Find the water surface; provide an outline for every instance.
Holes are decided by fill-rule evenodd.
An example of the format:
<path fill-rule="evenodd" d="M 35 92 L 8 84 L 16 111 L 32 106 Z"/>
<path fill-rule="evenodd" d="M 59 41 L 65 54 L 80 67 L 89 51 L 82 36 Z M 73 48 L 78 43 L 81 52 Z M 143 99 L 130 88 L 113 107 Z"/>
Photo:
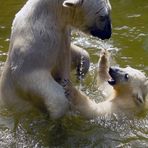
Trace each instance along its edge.
<path fill-rule="evenodd" d="M 78 116 L 74 116 L 66 117 L 58 121 L 52 121 L 36 111 L 32 111 L 31 113 L 25 113 L 20 116 L 13 116 L 13 112 L 8 111 L 5 109 L 0 109 L 0 147 L 64 147 L 97 147 L 104 148 L 113 147 L 111 148 L 119 147 L 139 147 L 143 148 L 148 147 L 148 117 L 132 120 L 127 118 L 117 119 L 108 119 L 100 118 L 94 121 L 87 121 Z M 113 35 L 107 46 L 112 50 L 113 54 L 114 63 L 123 66 L 131 65 L 132 67 L 137 68 L 148 74 L 148 15 L 148 4 L 147 0 L 111 0 L 112 6 Z M 25 0 L 0 0 L 0 64 L 2 70 L 3 63 L 5 62 L 9 45 L 9 40 L 12 21 L 16 13 L 22 6 L 25 2 Z M 89 51 L 91 58 L 91 66 L 90 71 L 83 83 L 83 86 L 86 93 L 95 98 L 97 97 L 97 93 L 92 91 L 92 81 L 94 74 L 94 69 L 98 59 L 97 55 L 99 50 L 104 44 L 104 43 L 94 38 L 74 32 L 73 37 L 73 42 L 76 44 L 81 46 Z M 80 85 L 73 77 L 75 85 Z"/>

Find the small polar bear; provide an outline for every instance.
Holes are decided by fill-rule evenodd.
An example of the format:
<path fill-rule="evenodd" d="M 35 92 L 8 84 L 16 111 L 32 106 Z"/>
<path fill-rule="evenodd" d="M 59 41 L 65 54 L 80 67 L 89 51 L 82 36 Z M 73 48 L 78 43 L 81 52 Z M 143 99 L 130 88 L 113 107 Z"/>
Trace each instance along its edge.
<path fill-rule="evenodd" d="M 69 110 L 69 102 L 65 96 L 64 90 L 59 81 L 65 79 L 70 79 L 71 64 L 75 67 L 79 67 L 81 56 L 83 56 L 84 64 L 84 68 L 82 72 L 86 73 L 89 67 L 89 56 L 86 51 L 74 45 L 71 45 L 71 28 L 73 27 L 97 37 L 101 39 L 107 39 L 111 37 L 111 25 L 110 12 L 111 8 L 109 0 L 29 0 L 17 14 L 13 22 L 8 55 L 1 78 L 0 85 L 0 97 L 1 101 L 0 105 L 5 105 L 11 108 L 21 111 L 27 110 L 33 106 L 48 113 L 51 118 L 58 118 L 64 115 Z"/>
<path fill-rule="evenodd" d="M 106 85 L 102 91 L 110 92 L 109 93 L 110 95 L 101 102 L 97 103 L 88 97 L 82 92 L 79 91 L 70 84 L 72 83 L 68 83 L 65 87 L 66 92 L 68 92 L 67 96 L 72 102 L 74 108 L 80 112 L 84 117 L 89 118 L 93 118 L 104 115 L 118 115 L 125 114 L 129 116 L 136 115 L 140 114 L 141 113 L 146 109 L 148 108 L 148 78 L 140 71 L 136 69 L 129 67 L 124 68 L 116 67 L 109 67 L 109 55 L 106 50 L 100 57 L 98 69 L 98 82 L 102 85 Z"/>

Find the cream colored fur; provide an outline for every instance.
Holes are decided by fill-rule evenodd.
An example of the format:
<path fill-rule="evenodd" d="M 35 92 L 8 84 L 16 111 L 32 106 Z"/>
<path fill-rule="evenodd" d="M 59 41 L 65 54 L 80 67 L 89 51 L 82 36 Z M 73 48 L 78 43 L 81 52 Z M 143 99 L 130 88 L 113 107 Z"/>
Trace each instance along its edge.
<path fill-rule="evenodd" d="M 64 90 L 60 84 L 60 80 L 66 79 L 70 79 L 71 60 L 73 59 L 72 64 L 77 67 L 80 63 L 80 57 L 82 56 L 85 58 L 86 68 L 84 64 L 84 73 L 87 72 L 89 64 L 89 57 L 87 52 L 81 52 L 84 50 L 72 45 L 71 44 L 71 26 L 103 39 L 111 37 L 111 24 L 109 14 L 110 16 L 110 5 L 108 0 L 44 0 L 28 0 L 21 10 L 17 13 L 12 26 L 12 31 L 10 41 L 10 45 L 7 58 L 1 78 L 0 87 L 1 106 L 3 104 L 7 106 L 20 111 L 28 110 L 30 107 L 34 106 L 48 113 L 53 118 L 58 118 L 64 115 L 69 110 L 69 102 L 65 96 Z M 103 16 L 104 19 L 100 20 Z"/>
<path fill-rule="evenodd" d="M 125 68 L 117 68 L 117 76 L 116 81 L 117 81 L 115 85 L 107 87 L 107 89 L 110 88 L 111 93 L 110 97 L 106 98 L 105 97 L 105 101 L 98 103 L 97 103 L 88 97 L 82 92 L 79 91 L 75 88 L 69 83 L 65 88 L 69 93 L 68 97 L 71 99 L 74 108 L 80 112 L 84 117 L 88 118 L 92 118 L 104 115 L 111 115 L 115 114 L 120 116 L 121 114 L 132 115 L 136 115 L 140 113 L 144 110 L 148 108 L 148 96 L 147 98 L 148 92 L 148 81 L 146 77 L 141 71 L 129 67 Z M 110 85 L 106 82 L 109 80 L 109 76 L 110 77 L 108 73 L 109 69 L 109 63 L 108 59 L 109 59 L 107 51 L 105 51 L 103 55 L 102 53 L 99 61 L 98 74 L 99 79 L 98 77 L 99 83 L 101 80 L 101 86 L 104 82 L 106 85 Z M 120 75 L 118 75 L 118 70 L 119 70 L 124 73 Z M 125 73 L 127 77 L 127 73 L 128 75 L 128 79 L 123 77 L 125 77 Z"/>

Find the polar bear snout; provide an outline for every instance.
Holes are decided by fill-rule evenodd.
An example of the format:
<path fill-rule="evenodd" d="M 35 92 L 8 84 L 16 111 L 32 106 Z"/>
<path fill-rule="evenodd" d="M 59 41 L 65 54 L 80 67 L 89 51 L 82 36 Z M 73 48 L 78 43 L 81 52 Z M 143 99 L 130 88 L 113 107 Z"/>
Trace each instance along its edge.
<path fill-rule="evenodd" d="M 102 16 L 100 20 L 100 22 L 98 26 L 96 22 L 92 27 L 89 28 L 91 35 L 92 35 L 99 38 L 103 40 L 105 39 L 109 39 L 110 38 L 112 33 L 112 29 L 111 20 L 109 16 Z"/>
<path fill-rule="evenodd" d="M 115 85 L 121 83 L 123 84 L 124 83 L 128 81 L 129 77 L 128 73 L 127 73 L 120 68 L 118 67 L 110 67 L 109 70 L 109 74 L 111 78 L 112 79 L 108 80 L 108 83 L 111 85 Z"/>
<path fill-rule="evenodd" d="M 109 70 L 110 80 L 109 78 L 108 83 L 111 85 L 115 85 L 116 83 L 116 78 L 117 70 L 116 72 L 115 68 L 110 67 Z"/>

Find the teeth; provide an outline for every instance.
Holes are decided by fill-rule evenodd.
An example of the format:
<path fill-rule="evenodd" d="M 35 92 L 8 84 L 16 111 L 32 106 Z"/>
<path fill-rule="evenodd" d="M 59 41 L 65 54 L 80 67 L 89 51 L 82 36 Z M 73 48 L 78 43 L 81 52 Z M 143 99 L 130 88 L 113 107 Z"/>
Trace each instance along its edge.
<path fill-rule="evenodd" d="M 110 77 L 108 81 L 109 84 L 111 85 L 115 85 L 116 84 L 116 80 L 113 79 L 111 71 L 108 72 Z"/>
<path fill-rule="evenodd" d="M 111 80 L 108 80 L 108 83 L 111 85 L 115 85 L 116 83 L 117 82 L 113 79 L 109 79 Z"/>

